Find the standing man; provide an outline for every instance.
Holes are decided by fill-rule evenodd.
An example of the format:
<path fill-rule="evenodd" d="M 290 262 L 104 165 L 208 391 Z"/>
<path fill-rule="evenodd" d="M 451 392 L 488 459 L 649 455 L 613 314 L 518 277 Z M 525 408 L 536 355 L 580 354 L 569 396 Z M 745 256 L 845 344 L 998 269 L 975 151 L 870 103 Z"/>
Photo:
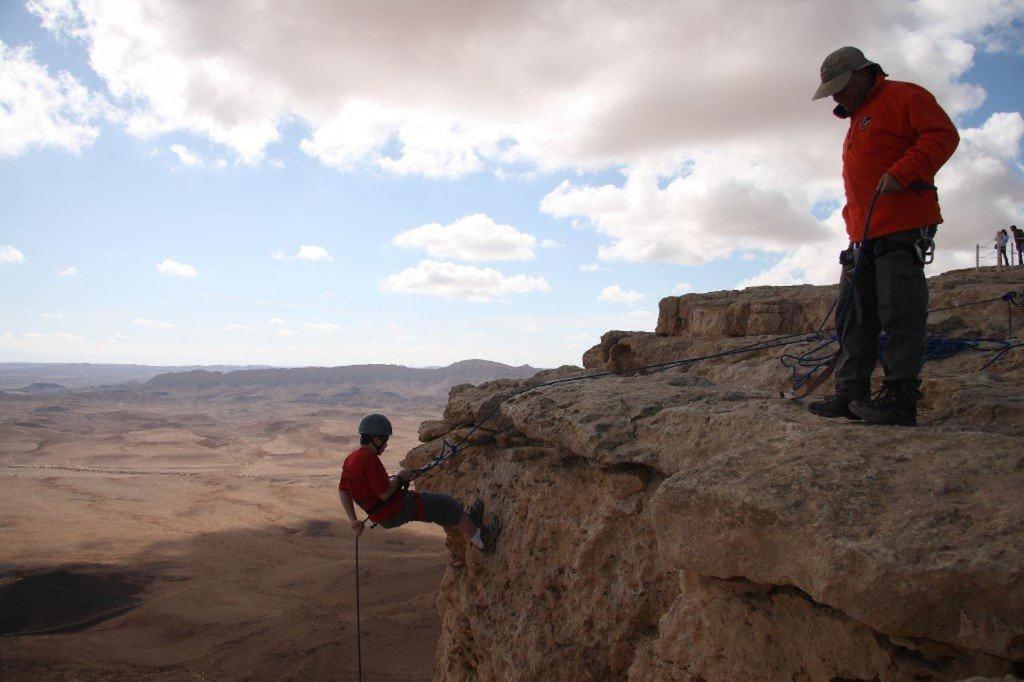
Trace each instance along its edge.
<path fill-rule="evenodd" d="M 1024 230 L 1020 229 L 1016 225 L 1012 225 L 1010 228 L 1017 252 L 1019 266 L 1024 266 Z"/>
<path fill-rule="evenodd" d="M 435 523 L 449 531 L 458 530 L 485 554 L 493 552 L 500 528 L 497 519 L 494 515 L 485 527 L 483 521 L 483 503 L 478 498 L 467 514 L 460 503 L 448 495 L 407 490 L 407 485 L 412 479 L 412 472 L 403 469 L 390 478 L 379 458 L 386 448 L 392 432 L 392 425 L 385 415 L 375 413 L 364 416 L 359 424 L 360 446 L 345 458 L 339 484 L 339 499 L 357 539 L 364 530 L 365 520 L 358 520 L 353 502 L 366 512 L 370 520 L 385 528 L 395 528 L 411 521 Z"/>
<path fill-rule="evenodd" d="M 924 358 L 928 301 L 928 291 L 923 269 L 937 224 L 942 222 L 933 176 L 955 151 L 960 138 L 951 120 L 928 91 L 912 83 L 885 80 L 887 74 L 855 47 L 843 47 L 826 57 L 820 69 L 821 82 L 812 100 L 830 96 L 836 103 L 833 114 L 850 122 L 842 153 L 846 205 L 843 212 L 851 247 L 840 254 L 842 273 L 838 310 L 841 344 L 835 372 L 836 394 L 809 405 L 809 411 L 822 417 L 860 419 L 872 424 L 916 425 L 917 403 L 921 396 L 919 374 Z M 877 340 L 881 329 L 888 333 L 883 362 L 885 375 L 882 385 L 872 397 L 870 380 L 876 362 Z M 875 191 L 879 193 L 866 239 L 863 230 Z M 857 278 L 852 280 L 858 259 Z"/>

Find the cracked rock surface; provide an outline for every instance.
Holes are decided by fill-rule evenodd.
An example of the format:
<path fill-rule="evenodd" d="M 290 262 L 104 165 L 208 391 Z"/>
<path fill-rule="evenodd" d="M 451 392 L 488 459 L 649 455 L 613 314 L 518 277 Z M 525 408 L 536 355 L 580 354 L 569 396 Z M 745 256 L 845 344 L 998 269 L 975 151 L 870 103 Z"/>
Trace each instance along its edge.
<path fill-rule="evenodd" d="M 544 387 L 542 383 L 588 372 L 572 366 L 544 372 L 531 379 L 455 387 L 443 420 L 425 424 L 405 464 L 421 465 L 439 452 L 441 439 L 475 444 L 417 482 L 421 489 L 448 492 L 467 504 L 479 495 L 505 525 L 496 554 L 485 557 L 455 536 L 448 540 L 452 555 L 439 596 L 443 632 L 437 655 L 441 679 L 917 680 L 1012 679 L 1024 670 L 1024 348 L 1012 352 L 983 372 L 985 354 L 969 352 L 926 364 L 919 428 L 879 427 L 815 418 L 802 405 L 777 397 L 786 380 L 777 349 L 742 354 L 654 373 L 629 372 Z M 826 287 L 796 287 L 684 296 L 662 306 L 661 335 L 614 331 L 584 358 L 592 373 L 723 350 L 791 331 L 828 307 Z M 933 278 L 933 300 L 977 300 L 1024 285 L 1024 275 L 970 271 Z M 1005 309 L 996 305 L 988 312 L 959 313 L 956 322 L 929 321 L 961 329 L 1006 327 Z"/>

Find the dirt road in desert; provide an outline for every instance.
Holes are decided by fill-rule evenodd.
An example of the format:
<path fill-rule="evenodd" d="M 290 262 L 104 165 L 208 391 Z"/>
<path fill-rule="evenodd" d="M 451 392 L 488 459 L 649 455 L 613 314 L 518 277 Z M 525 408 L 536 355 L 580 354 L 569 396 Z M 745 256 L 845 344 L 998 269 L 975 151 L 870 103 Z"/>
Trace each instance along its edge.
<path fill-rule="evenodd" d="M 334 407 L 325 410 L 287 402 L 247 403 L 80 395 L 0 400 L 0 634 L 72 626 L 54 633 L 0 638 L 0 678 L 74 677 L 195 678 L 217 677 L 351 679 L 355 675 L 354 541 L 339 511 L 336 489 L 340 459 L 352 448 L 355 425 L 365 409 Z M 433 676 L 438 624 L 434 601 L 448 555 L 441 530 L 416 523 L 410 530 L 368 530 L 360 544 L 365 679 L 428 679 Z M 397 433 L 384 461 L 392 471 L 415 439 L 418 423 L 437 414 L 423 407 L 394 413 Z"/>

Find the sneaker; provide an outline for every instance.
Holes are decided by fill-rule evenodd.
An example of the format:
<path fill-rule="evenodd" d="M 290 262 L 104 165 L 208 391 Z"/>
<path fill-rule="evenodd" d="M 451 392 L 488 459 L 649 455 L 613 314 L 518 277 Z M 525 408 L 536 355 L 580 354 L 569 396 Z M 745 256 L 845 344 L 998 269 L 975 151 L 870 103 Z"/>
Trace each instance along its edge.
<path fill-rule="evenodd" d="M 501 529 L 500 524 L 496 515 L 492 515 L 490 522 L 482 529 L 481 538 L 484 544 L 482 552 L 485 554 L 492 554 L 496 548 L 497 539 Z"/>
<path fill-rule="evenodd" d="M 915 388 L 902 387 L 892 382 L 883 382 L 881 388 L 869 399 L 855 400 L 849 404 L 849 410 L 861 418 L 869 424 L 886 425 L 916 426 L 917 408 L 917 399 L 921 397 L 920 391 Z"/>
<path fill-rule="evenodd" d="M 861 418 L 849 409 L 850 404 L 857 399 L 854 395 L 840 393 L 832 395 L 820 401 L 813 402 L 809 403 L 807 409 L 812 413 L 818 416 L 826 418 L 835 418 L 844 417 L 848 419 L 856 420 Z"/>
<path fill-rule="evenodd" d="M 482 499 L 478 497 L 475 500 L 467 511 L 467 515 L 477 528 L 483 528 L 484 508 L 484 504 Z"/>

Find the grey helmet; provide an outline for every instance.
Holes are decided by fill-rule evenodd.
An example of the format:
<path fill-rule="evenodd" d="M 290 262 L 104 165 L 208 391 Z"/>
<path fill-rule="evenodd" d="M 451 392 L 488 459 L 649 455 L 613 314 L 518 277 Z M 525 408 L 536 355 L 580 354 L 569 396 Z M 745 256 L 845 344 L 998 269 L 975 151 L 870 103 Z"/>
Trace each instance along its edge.
<path fill-rule="evenodd" d="M 363 417 L 359 424 L 358 431 L 360 435 L 364 435 L 384 437 L 391 436 L 393 431 L 391 423 L 388 418 L 381 414 L 377 413 L 372 413 Z"/>

